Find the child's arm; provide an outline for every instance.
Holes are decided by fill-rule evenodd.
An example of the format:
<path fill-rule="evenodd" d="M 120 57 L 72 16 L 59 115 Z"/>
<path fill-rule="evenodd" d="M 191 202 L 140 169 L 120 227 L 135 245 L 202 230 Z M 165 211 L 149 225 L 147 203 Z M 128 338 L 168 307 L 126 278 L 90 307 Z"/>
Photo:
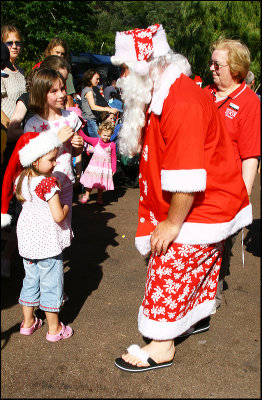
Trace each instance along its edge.
<path fill-rule="evenodd" d="M 98 143 L 99 139 L 100 138 L 94 137 L 90 137 L 86 135 L 83 132 L 83 136 L 81 133 L 81 135 L 87 143 L 92 144 L 90 145 L 94 146 Z"/>
<path fill-rule="evenodd" d="M 72 149 L 72 156 L 75 157 L 81 154 L 82 154 L 84 141 L 82 137 L 82 136 L 79 135 L 79 129 L 73 136 L 71 142 L 73 148 Z"/>
<path fill-rule="evenodd" d="M 60 190 L 57 181 L 56 177 L 47 177 L 42 179 L 36 187 L 35 190 L 36 195 L 41 199 L 47 202 L 49 206 L 52 216 L 55 222 L 60 223 L 65 219 L 67 215 L 69 210 L 69 206 L 67 205 L 62 206 L 60 200 L 59 194 Z"/>
<path fill-rule="evenodd" d="M 60 200 L 59 194 L 57 193 L 49 199 L 48 202 L 53 219 L 58 223 L 62 222 L 66 217 L 69 211 L 69 206 L 66 204 L 62 206 Z"/>
<path fill-rule="evenodd" d="M 116 146 L 114 142 L 109 143 L 111 144 L 111 163 L 112 173 L 114 174 L 116 171 L 117 158 L 116 155 Z"/>

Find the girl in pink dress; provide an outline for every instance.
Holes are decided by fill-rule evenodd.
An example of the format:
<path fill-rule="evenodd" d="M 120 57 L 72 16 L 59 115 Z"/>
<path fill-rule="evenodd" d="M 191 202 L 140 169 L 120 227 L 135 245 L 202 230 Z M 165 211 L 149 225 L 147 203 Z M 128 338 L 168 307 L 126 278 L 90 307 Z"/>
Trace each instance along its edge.
<path fill-rule="evenodd" d="M 116 171 L 116 146 L 114 142 L 109 142 L 115 126 L 110 122 L 104 121 L 106 122 L 101 123 L 98 129 L 99 138 L 89 137 L 85 136 L 85 140 L 94 147 L 94 153 L 89 163 L 80 180 L 80 183 L 86 188 L 86 192 L 80 201 L 83 204 L 87 203 L 93 188 L 98 188 L 97 203 L 103 206 L 103 202 L 102 198 L 104 190 L 114 190 L 113 176 Z"/>

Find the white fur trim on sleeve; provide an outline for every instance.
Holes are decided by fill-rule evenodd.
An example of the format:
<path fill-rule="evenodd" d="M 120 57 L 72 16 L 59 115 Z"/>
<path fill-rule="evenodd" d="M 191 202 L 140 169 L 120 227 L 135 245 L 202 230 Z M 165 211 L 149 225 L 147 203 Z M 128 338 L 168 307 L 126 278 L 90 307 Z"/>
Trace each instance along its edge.
<path fill-rule="evenodd" d="M 192 169 L 190 170 L 161 170 L 161 186 L 163 190 L 173 192 L 196 192 L 205 191 L 206 187 L 206 169 Z"/>

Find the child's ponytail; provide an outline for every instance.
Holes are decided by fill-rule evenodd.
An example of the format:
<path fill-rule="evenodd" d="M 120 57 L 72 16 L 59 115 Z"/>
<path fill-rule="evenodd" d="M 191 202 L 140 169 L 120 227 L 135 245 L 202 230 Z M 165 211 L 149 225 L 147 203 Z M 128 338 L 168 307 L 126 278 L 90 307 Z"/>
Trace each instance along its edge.
<path fill-rule="evenodd" d="M 19 176 L 18 181 L 16 187 L 16 197 L 19 202 L 23 203 L 23 202 L 27 200 L 25 200 L 22 194 L 22 184 L 25 177 L 28 176 L 28 188 L 29 186 L 30 180 L 32 176 L 32 171 L 31 167 L 28 167 L 23 170 Z"/>

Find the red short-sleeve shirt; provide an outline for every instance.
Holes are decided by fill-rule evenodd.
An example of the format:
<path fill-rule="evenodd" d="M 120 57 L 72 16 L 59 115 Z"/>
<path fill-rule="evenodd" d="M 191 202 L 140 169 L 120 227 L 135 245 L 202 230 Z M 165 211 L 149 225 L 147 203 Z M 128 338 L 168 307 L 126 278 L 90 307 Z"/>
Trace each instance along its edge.
<path fill-rule="evenodd" d="M 260 132 L 260 101 L 257 95 L 243 82 L 240 87 L 233 92 L 225 99 L 217 101 L 216 98 L 216 93 L 217 89 L 214 84 L 207 86 L 204 90 L 216 105 L 223 120 L 230 134 L 238 166 L 241 171 L 241 162 L 245 159 L 259 157 L 261 153 Z"/>

